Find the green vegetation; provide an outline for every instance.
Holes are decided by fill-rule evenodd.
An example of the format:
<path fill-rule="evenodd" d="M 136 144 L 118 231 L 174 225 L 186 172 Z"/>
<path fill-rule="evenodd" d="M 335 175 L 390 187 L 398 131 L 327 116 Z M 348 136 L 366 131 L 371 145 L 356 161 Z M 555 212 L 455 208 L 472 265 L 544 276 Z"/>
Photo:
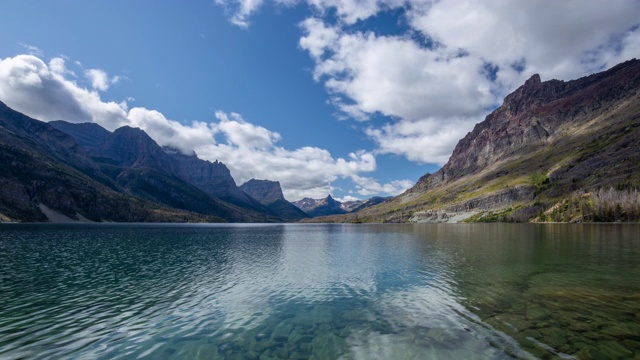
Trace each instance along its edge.
<path fill-rule="evenodd" d="M 536 188 L 536 192 L 537 194 L 541 193 L 549 188 L 550 181 L 546 174 L 537 173 L 533 173 L 530 177 L 531 184 Z"/>
<path fill-rule="evenodd" d="M 629 190 L 618 190 L 614 188 L 609 188 L 587 193 L 579 194 L 574 193 L 569 197 L 559 202 L 539 216 L 536 220 L 540 222 L 636 222 L 640 221 L 640 193 L 637 189 Z"/>

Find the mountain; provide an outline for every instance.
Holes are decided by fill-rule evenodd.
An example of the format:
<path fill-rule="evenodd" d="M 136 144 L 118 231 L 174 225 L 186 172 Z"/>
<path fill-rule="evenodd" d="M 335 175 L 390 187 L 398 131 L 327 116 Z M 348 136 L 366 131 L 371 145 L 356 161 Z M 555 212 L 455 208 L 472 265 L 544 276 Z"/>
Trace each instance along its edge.
<path fill-rule="evenodd" d="M 186 155 L 177 150 L 165 147 L 164 151 L 177 162 L 177 175 L 187 182 L 195 186 L 206 193 L 214 197 L 243 208 L 271 215 L 275 215 L 270 209 L 237 186 L 228 168 L 221 162 L 217 161 L 211 162 L 204 160 L 198 158 L 196 154 Z"/>
<path fill-rule="evenodd" d="M 247 194 L 269 208 L 274 213 L 283 219 L 292 221 L 310 217 L 306 213 L 285 199 L 279 182 L 275 181 L 252 179 L 239 187 Z"/>
<path fill-rule="evenodd" d="M 475 221 L 524 221 L 552 219 L 567 221 L 586 221 L 597 217 L 592 212 L 603 212 L 592 205 L 602 188 L 617 192 L 612 198 L 624 199 L 631 197 L 632 190 L 640 187 L 640 152 L 638 146 L 640 139 L 640 61 L 634 59 L 618 65 L 606 71 L 570 81 L 553 80 L 542 82 L 539 75 L 534 75 L 516 90 L 505 98 L 503 104 L 490 114 L 457 144 L 447 164 L 433 174 L 425 174 L 411 189 L 390 201 L 358 212 L 358 221 L 397 222 L 448 219 L 452 216 L 471 217 Z M 352 217 L 323 218 L 318 221 L 353 221 Z M 616 200 L 618 210 L 625 205 L 625 200 Z M 571 212 L 561 210 L 572 206 Z"/>
<path fill-rule="evenodd" d="M 0 101 L 0 218 L 4 221 L 15 221 L 30 222 L 47 221 L 48 216 L 59 216 L 72 220 L 110 221 L 161 222 L 178 222 L 197 221 L 218 222 L 224 219 L 213 215 L 205 215 L 169 207 L 165 205 L 124 194 L 116 183 L 100 170 L 98 166 L 81 146 L 72 137 L 48 124 L 31 118 L 13 110 Z"/>
<path fill-rule="evenodd" d="M 377 196 L 364 200 L 359 200 L 342 202 L 341 207 L 346 211 L 350 213 L 359 211 L 369 207 L 374 206 L 388 200 L 393 197 L 382 197 Z"/>
<path fill-rule="evenodd" d="M 320 199 L 304 198 L 293 203 L 294 205 L 308 214 L 312 217 L 320 217 L 334 215 L 338 215 L 356 212 L 361 210 L 381 203 L 392 198 L 390 197 L 374 197 L 364 200 L 360 200 L 341 202 L 334 199 L 330 195 L 326 198 Z"/>
<path fill-rule="evenodd" d="M 318 199 L 304 198 L 300 200 L 292 203 L 293 204 L 312 217 L 326 216 L 331 215 L 341 214 L 345 214 L 348 212 L 342 208 L 342 204 L 331 197 L 329 194 L 326 198 L 322 199 Z"/>
<path fill-rule="evenodd" d="M 95 124 L 74 124 L 62 121 L 54 121 L 51 125 L 67 132 L 82 145 L 103 173 L 113 180 L 124 192 L 146 200 L 157 202 L 176 208 L 203 214 L 215 215 L 235 222 L 258 221 L 277 221 L 277 217 L 267 208 L 244 193 L 236 186 L 227 167 L 220 163 L 212 163 L 199 159 L 194 155 L 186 156 L 162 148 L 141 129 L 125 126 L 109 132 Z"/>
<path fill-rule="evenodd" d="M 225 178 L 222 182 L 234 184 L 235 188 L 228 186 L 226 193 L 232 192 L 228 202 L 199 188 L 197 180 L 193 184 L 186 180 L 198 178 L 186 170 L 192 168 L 168 154 L 143 131 L 137 128 L 123 127 L 111 132 L 95 124 L 73 124 L 60 121 L 45 123 L 16 112 L 0 102 L 0 220 L 5 221 L 46 221 L 51 218 L 94 221 L 178 222 L 199 221 L 265 222 L 282 221 L 270 210 L 243 192 L 236 186 L 225 165 L 189 160 L 203 168 L 217 166 Z M 232 203 L 234 190 L 239 197 L 238 204 Z"/>

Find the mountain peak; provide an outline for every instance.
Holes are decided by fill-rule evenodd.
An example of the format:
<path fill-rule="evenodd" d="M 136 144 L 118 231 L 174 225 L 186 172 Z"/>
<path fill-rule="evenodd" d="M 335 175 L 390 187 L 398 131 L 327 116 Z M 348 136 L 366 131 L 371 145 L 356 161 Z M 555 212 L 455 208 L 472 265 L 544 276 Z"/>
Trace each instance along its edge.
<path fill-rule="evenodd" d="M 532 75 L 524 84 L 525 87 L 536 85 L 541 83 L 541 79 L 539 74 L 535 73 L 537 74 Z"/>
<path fill-rule="evenodd" d="M 279 181 L 252 179 L 240 186 L 241 189 L 255 199 L 264 204 L 273 202 L 280 199 L 284 200 L 284 196 Z"/>

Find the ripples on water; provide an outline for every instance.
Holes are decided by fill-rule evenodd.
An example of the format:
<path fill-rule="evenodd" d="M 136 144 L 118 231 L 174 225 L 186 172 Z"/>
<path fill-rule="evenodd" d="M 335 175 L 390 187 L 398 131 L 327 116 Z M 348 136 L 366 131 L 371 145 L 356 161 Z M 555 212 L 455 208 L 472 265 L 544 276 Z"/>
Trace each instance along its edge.
<path fill-rule="evenodd" d="M 639 355 L 640 247 L 636 238 L 639 226 L 619 226 L 401 225 L 56 225 L 5 225 L 0 228 L 0 358 L 182 358 L 187 359 L 246 358 L 387 359 L 416 358 L 487 359 L 549 357 L 631 357 Z"/>

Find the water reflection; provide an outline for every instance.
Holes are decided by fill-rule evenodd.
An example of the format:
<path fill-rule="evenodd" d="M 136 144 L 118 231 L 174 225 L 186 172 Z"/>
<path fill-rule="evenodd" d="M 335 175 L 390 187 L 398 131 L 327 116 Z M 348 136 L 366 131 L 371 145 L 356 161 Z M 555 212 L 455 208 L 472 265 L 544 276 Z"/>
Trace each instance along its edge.
<path fill-rule="evenodd" d="M 638 354 L 640 299 L 640 245 L 636 237 L 639 226 L 582 226 L 416 224 L 412 225 L 186 225 L 0 226 L 0 357 L 17 358 L 83 357 L 88 358 L 362 358 L 520 358 L 560 356 L 623 358 Z"/>

